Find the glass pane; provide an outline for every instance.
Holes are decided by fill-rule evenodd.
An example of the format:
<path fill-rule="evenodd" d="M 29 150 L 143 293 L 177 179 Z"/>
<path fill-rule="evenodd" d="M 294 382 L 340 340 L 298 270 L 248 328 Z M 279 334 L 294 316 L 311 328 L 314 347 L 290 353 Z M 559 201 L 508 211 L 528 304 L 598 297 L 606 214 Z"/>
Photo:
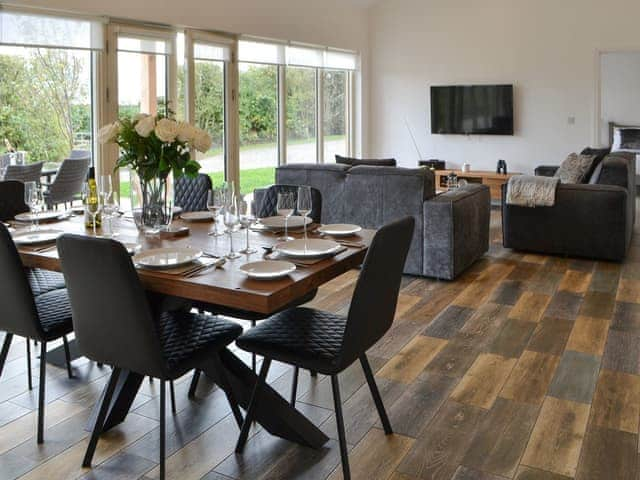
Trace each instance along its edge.
<path fill-rule="evenodd" d="M 195 81 L 195 121 L 197 126 L 207 131 L 213 140 L 211 149 L 205 154 L 198 152 L 196 157 L 202 166 L 201 172 L 210 174 L 215 184 L 219 184 L 224 180 L 225 166 L 225 154 L 224 147 L 225 127 L 224 62 L 212 61 L 196 61 L 194 69 Z"/>
<path fill-rule="evenodd" d="M 127 116 L 133 116 L 139 113 L 147 113 L 153 115 L 160 113 L 166 113 L 167 107 L 167 81 L 166 77 L 167 65 L 167 57 L 163 55 L 127 52 L 118 52 L 117 56 L 118 66 L 118 117 Z M 129 173 L 127 169 L 120 169 L 120 191 L 121 203 L 126 204 L 129 199 L 130 190 Z"/>
<path fill-rule="evenodd" d="M 278 66 L 246 63 L 239 63 L 240 73 L 239 77 L 240 101 L 239 109 L 240 121 L 240 185 L 241 191 L 244 195 L 251 194 L 255 188 L 267 186 L 275 182 L 275 168 L 278 164 Z"/>
<path fill-rule="evenodd" d="M 316 70 L 311 68 L 287 67 L 286 75 L 287 91 L 286 109 L 287 113 L 286 123 L 287 127 L 287 163 L 316 163 Z"/>
<path fill-rule="evenodd" d="M 59 162 L 68 157 L 72 150 L 92 150 L 92 54 L 88 51 L 0 46 L 0 156 L 4 153 L 6 147 L 5 140 L 18 151 L 26 151 L 26 162 Z"/>
<path fill-rule="evenodd" d="M 324 149 L 324 163 L 330 163 L 335 162 L 335 154 L 346 156 L 347 150 L 347 101 L 348 97 L 347 92 L 347 72 L 336 70 L 334 71 L 323 71 L 323 119 Z"/>

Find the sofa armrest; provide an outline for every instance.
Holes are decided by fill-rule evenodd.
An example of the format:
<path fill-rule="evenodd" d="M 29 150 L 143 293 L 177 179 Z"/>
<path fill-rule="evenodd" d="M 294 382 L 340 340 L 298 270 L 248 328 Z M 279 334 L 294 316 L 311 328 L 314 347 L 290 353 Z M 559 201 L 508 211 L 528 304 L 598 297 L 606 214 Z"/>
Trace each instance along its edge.
<path fill-rule="evenodd" d="M 506 204 L 506 184 L 502 190 L 502 199 L 503 243 L 505 247 L 519 250 L 611 260 L 621 260 L 625 257 L 631 238 L 632 226 L 626 189 L 617 186 L 581 184 L 559 184 L 557 188 L 555 206 L 530 208 Z"/>
<path fill-rule="evenodd" d="M 455 190 L 444 193 L 424 202 L 424 241 L 423 245 L 424 265 L 424 275 L 444 279 L 452 280 L 489 250 L 490 211 L 491 207 L 490 190 L 486 185 L 470 184 Z"/>
<path fill-rule="evenodd" d="M 560 167 L 556 166 L 543 165 L 535 168 L 534 171 L 535 176 L 540 176 L 553 177 L 558 169 Z"/>

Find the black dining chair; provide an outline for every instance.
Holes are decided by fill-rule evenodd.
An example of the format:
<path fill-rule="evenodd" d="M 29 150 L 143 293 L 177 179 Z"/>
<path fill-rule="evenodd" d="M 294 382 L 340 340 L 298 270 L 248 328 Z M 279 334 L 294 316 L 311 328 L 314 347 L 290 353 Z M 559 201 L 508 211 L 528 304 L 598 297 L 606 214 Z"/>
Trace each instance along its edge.
<path fill-rule="evenodd" d="M 0 181 L 0 221 L 5 221 L 13 219 L 18 214 L 28 212 L 29 208 L 24 201 L 24 183 L 14 180 L 8 181 Z"/>
<path fill-rule="evenodd" d="M 57 242 L 72 307 L 74 328 L 80 351 L 90 359 L 112 366 L 113 370 L 98 412 L 83 462 L 83 467 L 90 467 L 92 459 L 120 373 L 124 370 L 160 379 L 160 478 L 165 477 L 165 428 L 166 382 L 176 379 L 208 360 L 220 362 L 219 352 L 236 339 L 243 330 L 238 324 L 216 317 L 190 313 L 189 309 L 154 314 L 128 253 L 122 244 L 113 240 L 63 234 Z M 242 422 L 242 415 L 229 387 L 224 389 L 237 421 Z M 220 367 L 221 382 L 229 384 Z"/>
<path fill-rule="evenodd" d="M 295 369 L 293 382 L 297 382 L 298 368 L 315 370 L 331 377 L 332 387 L 344 477 L 350 479 L 347 447 L 339 388 L 338 374 L 359 359 L 386 434 L 392 434 L 392 429 L 365 353 L 391 328 L 395 312 L 403 269 L 413 233 L 415 221 L 411 216 L 382 227 L 377 233 L 369 248 L 357 282 L 347 317 L 309 308 L 299 307 L 276 314 L 241 336 L 236 342 L 240 348 L 263 356 L 264 360 L 251 399 L 236 447 L 236 452 L 241 452 L 244 448 L 271 362 L 275 360 L 293 365 Z"/>
<path fill-rule="evenodd" d="M 277 197 L 279 193 L 292 193 L 297 201 L 298 185 L 290 185 L 278 184 L 268 187 L 263 194 L 259 203 L 255 208 L 255 213 L 257 218 L 263 218 L 277 215 Z M 251 322 L 251 327 L 255 327 L 257 322 L 265 319 L 271 316 L 246 310 L 237 309 L 216 305 L 201 303 L 193 305 L 204 311 L 208 311 L 218 315 L 222 315 Z M 311 217 L 315 223 L 320 223 L 322 208 L 322 197 L 320 191 L 311 186 L 312 198 L 312 208 Z M 281 309 L 284 310 L 298 306 L 313 300 L 317 293 L 317 288 Z M 194 397 L 201 372 L 195 370 L 189 390 L 189 396 Z M 291 400 L 291 404 L 295 406 L 296 390 L 296 384 L 292 385 Z M 252 369 L 256 371 L 257 362 L 256 355 L 252 353 Z M 316 377 L 318 373 L 312 370 L 310 372 L 311 376 Z"/>
<path fill-rule="evenodd" d="M 183 176 L 174 181 L 174 204 L 182 208 L 184 212 L 199 211 L 203 211 L 207 210 L 207 197 L 208 191 L 212 189 L 212 182 L 210 177 L 206 174 L 200 174 L 194 178 Z"/>
<path fill-rule="evenodd" d="M 262 193 L 260 201 L 255 204 L 255 214 L 257 218 L 265 218 L 277 215 L 277 201 L 279 193 L 292 193 L 297 202 L 298 189 L 298 185 L 275 184 L 269 187 Z M 310 187 L 311 191 L 313 208 L 310 214 L 310 216 L 314 223 L 321 223 L 322 211 L 322 198 L 321 193 L 317 188 Z"/>
<path fill-rule="evenodd" d="M 90 159 L 85 159 L 80 158 L 76 159 L 65 159 L 60 166 L 53 181 L 49 184 L 45 185 L 44 198 L 48 208 L 50 209 L 59 204 L 64 203 L 66 208 L 67 201 L 71 204 L 76 197 L 80 194 L 88 172 L 90 164 Z"/>
<path fill-rule="evenodd" d="M 47 343 L 62 338 L 64 343 L 68 373 L 71 378 L 70 356 L 66 335 L 72 332 L 71 308 L 67 296 L 67 290 L 53 277 L 47 276 L 43 270 L 33 269 L 25 270 L 15 245 L 6 227 L 0 223 L 0 267 L 2 271 L 0 278 L 0 330 L 5 331 L 4 343 L 0 352 L 0 375 L 1 375 L 14 334 L 26 338 L 29 389 L 32 389 L 30 340 L 40 341 L 40 363 L 38 407 L 37 442 L 43 444 L 44 436 L 45 383 L 47 351 Z"/>
<path fill-rule="evenodd" d="M 7 181 L 10 180 L 16 180 L 24 183 L 32 181 L 38 183 L 40 182 L 41 175 L 43 164 L 43 162 L 38 162 L 36 163 L 21 165 L 9 165 L 6 167 L 3 180 Z"/>

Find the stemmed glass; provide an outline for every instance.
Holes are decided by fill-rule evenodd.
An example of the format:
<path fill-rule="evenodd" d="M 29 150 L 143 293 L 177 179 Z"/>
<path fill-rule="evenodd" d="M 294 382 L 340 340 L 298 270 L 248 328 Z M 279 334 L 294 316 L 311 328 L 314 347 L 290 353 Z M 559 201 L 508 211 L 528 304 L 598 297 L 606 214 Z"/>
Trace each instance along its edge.
<path fill-rule="evenodd" d="M 229 234 L 230 248 L 229 252 L 225 257 L 229 259 L 235 259 L 241 257 L 238 253 L 234 251 L 233 240 L 233 233 L 236 231 L 239 224 L 239 220 L 238 209 L 234 195 L 229 195 L 225 203 L 223 216 L 225 225 Z"/>
<path fill-rule="evenodd" d="M 103 214 L 103 218 L 107 226 L 107 232 L 105 232 L 105 236 L 110 237 L 114 237 L 118 234 L 114 232 L 113 223 L 113 217 L 117 214 L 119 209 L 118 196 L 117 192 L 112 192 L 109 198 L 104 203 L 102 208 Z"/>
<path fill-rule="evenodd" d="M 107 204 L 113 193 L 113 187 L 111 175 L 100 175 L 99 195 L 101 196 L 103 205 L 107 205 Z"/>
<path fill-rule="evenodd" d="M 277 214 L 285 218 L 285 229 L 284 236 L 277 239 L 278 241 L 283 242 L 293 240 L 293 238 L 288 235 L 288 220 L 290 216 L 294 213 L 295 207 L 295 197 L 292 193 L 288 192 L 284 192 L 282 193 L 278 193 L 277 202 Z"/>
<path fill-rule="evenodd" d="M 209 235 L 217 237 L 224 235 L 224 231 L 220 233 L 218 226 L 219 224 L 218 220 L 219 214 L 223 206 L 224 202 L 225 195 L 223 189 L 215 188 L 208 191 L 207 198 L 207 209 L 212 213 L 214 221 L 214 227 L 213 231 L 209 233 Z"/>
<path fill-rule="evenodd" d="M 38 214 L 41 207 L 42 201 L 42 193 L 38 187 L 37 183 L 33 181 L 24 183 L 24 200 L 29 208 L 32 215 L 32 221 L 31 230 L 39 230 L 39 221 Z"/>
<path fill-rule="evenodd" d="M 303 217 L 304 227 L 304 231 L 305 249 L 306 251 L 307 237 L 307 216 L 311 213 L 312 209 L 312 201 L 311 188 L 308 186 L 300 186 L 298 189 L 297 204 L 297 208 L 298 214 Z"/>
<path fill-rule="evenodd" d="M 98 215 L 101 211 L 103 207 L 103 203 L 99 195 L 95 203 L 85 201 L 85 212 L 90 216 L 92 220 L 93 232 L 94 236 L 97 236 L 96 225 L 96 220 Z"/>
<path fill-rule="evenodd" d="M 258 251 L 250 246 L 250 228 L 251 224 L 255 221 L 255 216 L 253 215 L 251 202 L 248 202 L 244 200 L 238 200 L 239 218 L 240 226 L 246 229 L 246 248 L 239 252 L 248 255 Z"/>

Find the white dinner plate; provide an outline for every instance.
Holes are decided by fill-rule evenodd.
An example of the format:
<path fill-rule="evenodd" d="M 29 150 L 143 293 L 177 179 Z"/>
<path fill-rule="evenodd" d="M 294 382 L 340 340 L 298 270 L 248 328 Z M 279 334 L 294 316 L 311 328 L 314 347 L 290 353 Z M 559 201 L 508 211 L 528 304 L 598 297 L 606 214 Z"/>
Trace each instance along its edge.
<path fill-rule="evenodd" d="M 189 248 L 184 248 L 171 247 L 167 248 L 163 248 L 151 249 L 133 256 L 133 262 L 143 267 L 161 269 L 179 267 L 192 262 L 198 259 L 202 256 L 202 251 Z"/>
<path fill-rule="evenodd" d="M 14 232 L 12 236 L 13 240 L 16 245 L 35 245 L 53 242 L 65 232 L 59 230 L 41 229 L 42 230 L 28 231 L 20 231 Z"/>
<path fill-rule="evenodd" d="M 278 279 L 288 275 L 296 270 L 296 266 L 290 262 L 273 260 L 267 260 L 263 261 L 258 261 L 252 262 L 242 265 L 239 269 L 245 273 L 248 277 L 256 279 Z"/>
<path fill-rule="evenodd" d="M 279 216 L 273 216 L 260 219 L 260 223 L 266 228 L 272 230 L 277 230 L 284 229 L 285 225 L 285 217 Z M 308 217 L 298 216 L 290 216 L 287 223 L 289 229 L 290 228 L 294 229 L 304 227 L 305 223 L 308 225 L 312 223 L 312 219 Z"/>
<path fill-rule="evenodd" d="M 180 218 L 186 221 L 193 222 L 198 222 L 213 221 L 213 214 L 208 211 L 195 211 L 191 212 L 185 212 L 180 214 Z"/>
<path fill-rule="evenodd" d="M 328 225 L 324 225 L 318 228 L 317 231 L 323 234 L 334 236 L 349 236 L 359 232 L 363 229 L 359 226 L 354 224 L 330 224 Z"/>
<path fill-rule="evenodd" d="M 19 214 L 15 215 L 15 220 L 22 222 L 31 222 L 37 220 L 41 222 L 56 220 L 60 218 L 65 212 L 54 211 L 38 212 L 37 216 L 29 212 Z"/>
<path fill-rule="evenodd" d="M 296 239 L 281 244 L 276 247 L 276 250 L 281 254 L 292 257 L 305 258 L 312 258 L 332 255 L 342 247 L 339 244 L 331 240 L 319 239 Z"/>

